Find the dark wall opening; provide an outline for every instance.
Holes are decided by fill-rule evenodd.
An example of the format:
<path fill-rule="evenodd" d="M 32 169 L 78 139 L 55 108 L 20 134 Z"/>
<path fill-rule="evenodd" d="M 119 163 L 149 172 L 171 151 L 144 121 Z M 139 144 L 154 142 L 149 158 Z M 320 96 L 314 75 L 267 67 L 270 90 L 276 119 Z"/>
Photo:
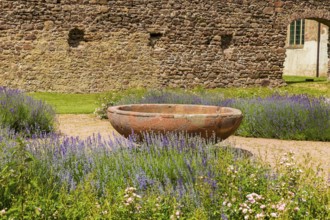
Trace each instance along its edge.
<path fill-rule="evenodd" d="M 77 28 L 74 28 L 69 31 L 68 39 L 68 43 L 70 47 L 78 47 L 81 41 L 85 41 L 84 36 L 84 31 Z"/>
<path fill-rule="evenodd" d="M 150 45 L 153 49 L 159 39 L 164 35 L 161 33 L 150 33 L 149 40 L 149 47 Z"/>
<path fill-rule="evenodd" d="M 221 35 L 221 46 L 222 50 L 224 50 L 228 48 L 229 48 L 229 47 L 231 44 L 233 39 L 233 35 L 232 34 L 229 34 L 225 35 Z"/>

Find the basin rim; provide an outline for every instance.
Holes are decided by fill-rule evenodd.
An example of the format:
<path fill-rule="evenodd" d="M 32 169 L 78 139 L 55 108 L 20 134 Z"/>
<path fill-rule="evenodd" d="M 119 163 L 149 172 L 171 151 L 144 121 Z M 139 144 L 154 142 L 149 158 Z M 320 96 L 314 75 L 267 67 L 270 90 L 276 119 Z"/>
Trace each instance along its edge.
<path fill-rule="evenodd" d="M 228 107 L 217 106 L 211 105 L 204 105 L 184 104 L 131 104 L 127 105 L 124 105 L 112 106 L 107 109 L 107 112 L 114 114 L 131 116 L 148 117 L 157 117 L 172 118 L 176 118 L 187 117 L 192 118 L 196 117 L 197 118 L 201 117 L 206 118 L 230 117 L 242 117 L 242 113 L 239 109 Z M 221 108 L 225 108 L 231 111 L 226 113 L 202 114 L 195 114 L 173 113 L 153 113 L 143 112 L 131 111 L 123 110 L 120 108 L 127 107 L 133 107 L 135 106 L 147 106 L 145 107 L 152 106 L 179 106 L 192 107 Z"/>

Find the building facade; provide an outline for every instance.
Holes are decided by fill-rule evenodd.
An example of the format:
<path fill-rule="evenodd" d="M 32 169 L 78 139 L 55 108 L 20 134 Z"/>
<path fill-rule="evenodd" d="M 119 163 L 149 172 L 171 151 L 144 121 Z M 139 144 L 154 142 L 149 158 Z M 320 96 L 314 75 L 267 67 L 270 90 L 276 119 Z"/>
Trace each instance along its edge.
<path fill-rule="evenodd" d="M 264 86 L 278 86 L 284 84 L 282 77 L 286 52 L 287 26 L 294 21 L 301 19 L 312 19 L 329 26 L 330 22 L 330 1 L 300 0 L 291 1 L 277 0 L 114 0 L 0 0 L 0 85 L 32 91 L 81 92 L 98 92 L 121 88 L 136 87 L 188 87 L 203 86 L 209 88 L 221 87 Z"/>
<path fill-rule="evenodd" d="M 314 20 L 304 19 L 293 21 L 288 27 L 288 32 L 286 44 L 286 57 L 284 65 L 284 70 L 283 75 L 294 75 L 312 77 L 324 77 L 328 76 L 329 62 L 328 53 L 329 31 L 329 27 L 325 25 Z"/>

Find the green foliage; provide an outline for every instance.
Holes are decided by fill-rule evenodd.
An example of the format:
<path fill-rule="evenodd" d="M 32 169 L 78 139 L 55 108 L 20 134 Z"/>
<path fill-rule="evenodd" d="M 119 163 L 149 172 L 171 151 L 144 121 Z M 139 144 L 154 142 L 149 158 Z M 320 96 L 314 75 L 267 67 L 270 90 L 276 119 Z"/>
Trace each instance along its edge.
<path fill-rule="evenodd" d="M 284 154 L 278 165 L 273 169 L 255 159 L 240 155 L 237 150 L 220 145 L 215 145 L 213 141 L 207 141 L 182 135 L 169 135 L 165 136 L 149 136 L 137 146 L 133 142 L 117 137 L 106 142 L 96 138 L 83 141 L 76 139 L 50 138 L 25 142 L 1 137 L 0 184 L 0 218 L 12 219 L 242 219 L 246 218 L 253 219 L 261 218 L 268 219 L 328 219 L 330 215 L 330 191 L 323 179 L 317 175 L 308 163 L 303 166 L 295 163 L 296 159 L 292 153 Z"/>
<path fill-rule="evenodd" d="M 134 89 L 114 91 L 109 92 L 104 95 L 104 94 L 98 96 L 98 105 L 99 107 L 95 109 L 94 114 L 98 116 L 98 117 L 102 119 L 106 119 L 107 117 L 107 108 L 114 105 L 119 102 L 119 101 L 125 97 L 132 95 L 134 95 L 134 99 L 135 98 L 139 99 L 140 98 L 144 95 L 147 90 L 145 89 L 140 88 L 138 89 Z"/>
<path fill-rule="evenodd" d="M 21 133 L 28 135 L 34 134 L 40 132 L 44 132 L 48 133 L 54 130 L 55 120 L 55 113 L 52 108 L 52 107 L 46 104 L 42 101 L 38 101 L 32 98 L 17 90 L 8 89 L 0 86 L 0 127 L 6 127 L 15 131 Z"/>
<path fill-rule="evenodd" d="M 14 204 L 18 204 L 15 208 L 8 210 L 8 215 L 19 216 L 20 219 L 24 219 L 26 211 L 29 209 L 28 204 L 26 204 L 26 200 L 30 190 L 32 191 L 37 188 L 35 180 L 32 179 L 32 172 L 30 164 L 33 163 L 34 158 L 31 153 L 26 150 L 25 143 L 21 139 L 17 139 L 17 143 L 18 143 L 15 147 L 9 148 L 7 154 L 4 154 L 3 151 L 6 147 L 2 145 L 0 152 L 1 159 L 7 161 L 6 165 L 0 168 L 0 209 L 6 207 L 10 207 Z"/>

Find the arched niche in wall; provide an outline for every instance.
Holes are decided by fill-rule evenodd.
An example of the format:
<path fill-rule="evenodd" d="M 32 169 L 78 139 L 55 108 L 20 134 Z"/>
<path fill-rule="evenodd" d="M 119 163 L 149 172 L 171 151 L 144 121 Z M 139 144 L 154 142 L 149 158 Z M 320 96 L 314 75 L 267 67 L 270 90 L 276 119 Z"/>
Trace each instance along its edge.
<path fill-rule="evenodd" d="M 85 35 L 84 30 L 78 29 L 79 28 L 74 28 L 70 30 L 68 36 L 68 42 L 69 46 L 75 48 L 73 47 L 78 47 L 80 43 L 80 42 L 85 41 L 84 36 Z"/>

